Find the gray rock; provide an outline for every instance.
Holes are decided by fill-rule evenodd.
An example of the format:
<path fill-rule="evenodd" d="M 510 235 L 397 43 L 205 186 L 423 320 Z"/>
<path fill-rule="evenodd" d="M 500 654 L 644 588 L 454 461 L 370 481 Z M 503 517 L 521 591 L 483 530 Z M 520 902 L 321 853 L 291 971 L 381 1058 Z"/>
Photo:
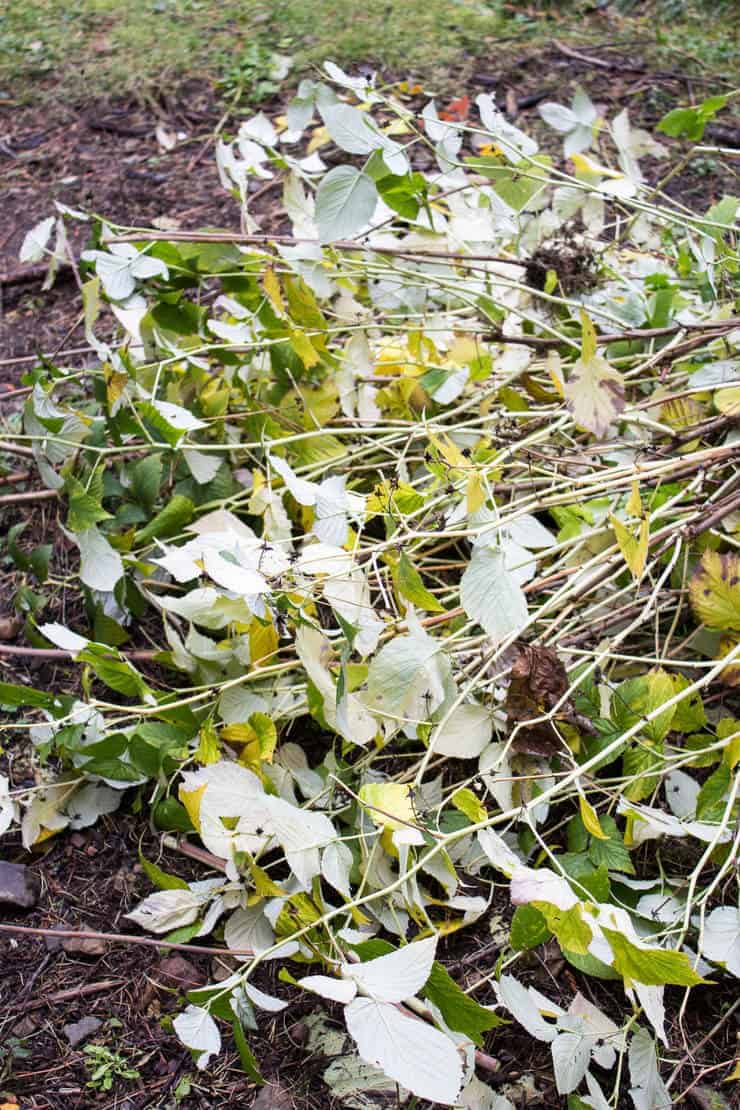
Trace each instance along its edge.
<path fill-rule="evenodd" d="M 78 1022 L 69 1024 L 63 1026 L 63 1030 L 68 1040 L 71 1047 L 75 1048 L 99 1030 L 102 1024 L 100 1020 L 91 1016 L 81 1018 Z"/>
<path fill-rule="evenodd" d="M 40 891 L 40 879 L 27 866 L 0 861 L 0 903 L 10 904 L 22 909 L 30 909 L 36 905 Z"/>

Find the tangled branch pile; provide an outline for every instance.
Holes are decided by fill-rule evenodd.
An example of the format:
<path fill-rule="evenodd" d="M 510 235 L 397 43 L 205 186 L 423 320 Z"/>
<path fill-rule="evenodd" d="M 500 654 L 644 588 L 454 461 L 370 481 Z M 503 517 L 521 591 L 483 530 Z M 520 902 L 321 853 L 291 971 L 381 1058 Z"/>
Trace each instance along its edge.
<path fill-rule="evenodd" d="M 214 933 L 240 960 L 231 979 L 194 993 L 174 1029 L 204 1067 L 220 1047 L 219 1021 L 230 1021 L 246 1068 L 257 1074 L 247 1040 L 257 1010 L 288 1005 L 253 986 L 254 971 L 267 959 L 293 961 L 281 978 L 344 1006 L 347 1028 L 365 1065 L 436 1104 L 493 1105 L 473 1071 L 487 1032 L 509 1017 L 551 1048 L 558 1092 L 583 1091 L 578 1105 L 622 1105 L 628 1087 L 638 1109 L 670 1103 L 652 1038 L 667 1045 L 665 985 L 711 991 L 718 978 L 740 974 L 740 933 L 736 889 L 739 731 L 725 704 L 740 679 L 740 497 L 736 470 L 740 325 L 731 303 L 738 262 L 733 197 L 699 217 L 645 184 L 637 159 L 667 154 L 623 113 L 607 125 L 586 98 L 542 107 L 543 118 L 564 135 L 569 174 L 481 95 L 475 124 L 440 118 L 432 101 L 417 119 L 402 94 L 326 66 L 331 83 L 303 82 L 284 120 L 255 116 L 217 150 L 222 183 L 242 199 L 243 234 L 160 232 L 93 223 L 94 246 L 82 256 L 85 327 L 97 361 L 81 370 L 40 363 L 15 441 L 32 447 L 43 484 L 58 493 L 63 533 L 80 553 L 73 573 L 11 536 L 28 636 L 70 652 L 80 666 L 84 699 L 4 683 L 0 702 L 32 713 L 4 728 L 29 732 L 49 772 L 40 786 L 6 792 L 3 826 L 20 819 L 26 846 L 115 810 L 125 796 L 147 803 L 158 829 L 198 838 L 225 874 L 189 885 L 149 868 L 161 887 L 129 917 L 146 930 L 181 941 Z M 506 888 L 515 911 L 496 963 L 480 967 L 483 1005 L 445 973 L 440 938 L 486 917 L 496 888 Z M 618 982 L 617 1021 L 577 994 L 567 1010 L 519 981 L 522 954 L 552 938 L 579 973 Z M 250 182 L 280 175 L 290 235 L 264 235 L 250 215 Z M 23 257 L 38 261 L 56 226 L 58 258 L 70 210 L 30 232 Z M 72 619 L 37 624 L 37 583 Z M 141 663 L 122 646 L 148 637 L 153 657 Z M 115 341 L 95 334 L 111 310 L 121 328 Z M 332 143 L 349 157 L 328 171 L 321 155 Z M 695 131 L 720 105 L 694 110 Z M 671 113 L 664 130 L 689 129 Z"/>

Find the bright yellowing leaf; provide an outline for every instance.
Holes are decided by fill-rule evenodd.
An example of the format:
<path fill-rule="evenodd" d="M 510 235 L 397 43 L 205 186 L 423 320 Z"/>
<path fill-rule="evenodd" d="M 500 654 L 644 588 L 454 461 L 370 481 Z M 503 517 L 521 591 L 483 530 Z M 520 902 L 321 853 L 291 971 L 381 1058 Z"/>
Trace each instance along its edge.
<path fill-rule="evenodd" d="M 359 798 L 366 808 L 375 826 L 395 830 L 401 829 L 417 822 L 412 800 L 412 786 L 407 783 L 375 783 L 363 785 L 359 792 Z"/>
<path fill-rule="evenodd" d="M 620 550 L 634 578 L 638 579 L 643 575 L 646 563 L 649 543 L 649 523 L 646 518 L 641 521 L 639 531 L 636 537 L 623 523 L 611 514 L 610 518 Z"/>
<path fill-rule="evenodd" d="M 591 835 L 599 839 L 605 840 L 609 840 L 609 836 L 602 830 L 596 810 L 590 804 L 582 795 L 579 798 L 580 815 L 584 826 Z"/>
<path fill-rule="evenodd" d="M 703 554 L 689 584 L 690 601 L 695 614 L 700 621 L 711 629 L 723 632 L 740 632 L 740 556 L 733 553 L 722 554 L 708 548 Z"/>

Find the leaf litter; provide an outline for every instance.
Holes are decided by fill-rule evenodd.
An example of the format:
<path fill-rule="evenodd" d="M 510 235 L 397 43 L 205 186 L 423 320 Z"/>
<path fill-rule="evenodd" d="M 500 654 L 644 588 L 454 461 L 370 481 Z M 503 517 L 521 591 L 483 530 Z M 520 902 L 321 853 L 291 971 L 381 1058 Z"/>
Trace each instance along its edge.
<path fill-rule="evenodd" d="M 48 767 L 38 788 L 8 788 L 4 806 L 30 848 L 108 813 L 133 791 L 159 828 L 199 840 L 226 874 L 149 894 L 130 918 L 166 938 L 222 937 L 239 958 L 230 980 L 190 995 L 172 1027 L 200 1070 L 219 1054 L 228 1022 L 247 1074 L 258 1073 L 248 1042 L 262 1011 L 296 1003 L 264 994 L 250 980 L 263 964 L 315 965 L 303 986 L 345 1003 L 346 1027 L 362 1059 L 418 1097 L 451 1106 L 495 1066 L 467 1031 L 466 1009 L 513 1021 L 550 1046 L 556 1091 L 601 1106 L 628 1073 L 636 1107 L 666 1096 L 655 1052 L 673 1033 L 670 984 L 702 989 L 736 973 L 728 884 L 735 857 L 737 727 L 721 694 L 735 683 L 737 574 L 732 465 L 737 452 L 725 387 L 692 387 L 692 377 L 737 348 L 740 326 L 721 301 L 736 262 L 732 197 L 690 219 L 646 195 L 628 118 L 607 130 L 583 100 L 547 119 L 565 134 L 565 170 L 479 96 L 480 124 L 428 105 L 421 120 L 366 78 L 361 91 L 335 66 L 331 81 L 303 93 L 318 105 L 296 134 L 256 118 L 219 152 L 220 176 L 242 201 L 245 235 L 141 232 L 104 222 L 93 227 L 95 248 L 83 255 L 88 337 L 100 360 L 85 376 L 40 367 L 16 442 L 30 444 L 43 480 L 61 492 L 65 534 L 80 553 L 79 569 L 52 583 L 81 597 L 75 628 L 44 625 L 29 598 L 28 633 L 58 644 L 84 667 L 80 698 L 3 683 L 2 703 L 31 714 L 10 728 L 28 729 Z M 443 1004 L 431 967 L 438 942 L 483 915 L 502 877 L 538 944 L 544 934 L 580 976 L 621 980 L 624 1003 L 611 1018 L 576 992 L 566 1008 L 527 985 L 526 944 L 482 978 L 484 1005 L 451 981 Z M 522 281 L 527 260 L 560 225 L 563 188 L 575 193 L 600 280 L 576 293 L 548 272 L 540 293 Z M 288 247 L 262 233 L 248 209 L 247 178 L 286 176 L 285 207 L 296 233 Z M 694 441 L 676 452 L 676 433 L 652 406 L 689 392 L 701 408 Z M 121 646 L 143 614 L 159 614 L 157 669 L 140 671 Z M 635 849 L 663 837 L 692 846 L 665 871 Z M 677 917 L 645 927 L 635 891 L 675 900 Z M 367 161 L 326 170 L 319 116 L 340 149 Z M 320 739 L 295 760 L 296 723 L 311 717 Z M 123 328 L 115 340 L 94 333 L 106 299 Z M 404 149 L 431 148 L 434 163 L 426 173 L 411 172 Z M 656 263 L 637 217 L 660 230 L 667 255 Z M 692 783 L 677 815 L 666 790 L 678 773 Z M 636 515 L 641 521 L 639 559 L 624 537 Z M 48 226 L 33 229 L 33 256 L 46 249 Z M 566 825 L 567 851 L 550 828 Z"/>

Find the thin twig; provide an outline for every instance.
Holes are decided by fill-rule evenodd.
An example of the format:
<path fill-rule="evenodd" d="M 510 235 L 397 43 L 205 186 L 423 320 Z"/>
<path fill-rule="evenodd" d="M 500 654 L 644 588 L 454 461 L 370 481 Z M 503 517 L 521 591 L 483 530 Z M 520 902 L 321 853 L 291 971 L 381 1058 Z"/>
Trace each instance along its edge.
<path fill-rule="evenodd" d="M 113 944 L 127 944 L 207 955 L 227 956 L 254 956 L 254 951 L 247 949 L 233 949 L 175 943 L 164 940 L 127 934 L 113 934 L 82 930 L 65 930 L 0 923 L 0 932 L 30 936 L 37 936 L 61 939 L 97 939 Z"/>
<path fill-rule="evenodd" d="M 56 500 L 59 496 L 59 491 L 55 490 L 47 489 L 45 490 L 37 490 L 14 494 L 8 494 L 0 496 L 0 507 L 15 504 L 19 504 L 51 500 Z"/>
<path fill-rule="evenodd" d="M 33 449 L 2 440 L 4 441 L 0 441 L 0 453 L 8 453 L 30 458 L 34 458 L 34 454 Z M 9 396 L 9 394 L 4 395 L 0 393 L 0 400 L 4 396 Z"/>
<path fill-rule="evenodd" d="M 14 645 L 0 644 L 0 655 L 14 656 L 39 660 L 60 661 L 74 661 L 76 653 L 62 649 L 56 649 L 34 648 Z M 161 652 L 149 650 L 133 650 L 127 652 L 121 650 L 120 655 L 130 660 L 137 661 L 151 661 Z"/>
<path fill-rule="evenodd" d="M 25 1003 L 16 1008 L 22 1013 L 59 1003 L 71 1001 L 81 997 L 85 997 L 105 991 L 126 982 L 122 977 L 117 979 L 108 979 L 90 984 L 82 984 Z M 93 935 L 92 934 L 82 934 L 89 937 Z M 51 935 L 61 935 L 56 932 Z"/>

